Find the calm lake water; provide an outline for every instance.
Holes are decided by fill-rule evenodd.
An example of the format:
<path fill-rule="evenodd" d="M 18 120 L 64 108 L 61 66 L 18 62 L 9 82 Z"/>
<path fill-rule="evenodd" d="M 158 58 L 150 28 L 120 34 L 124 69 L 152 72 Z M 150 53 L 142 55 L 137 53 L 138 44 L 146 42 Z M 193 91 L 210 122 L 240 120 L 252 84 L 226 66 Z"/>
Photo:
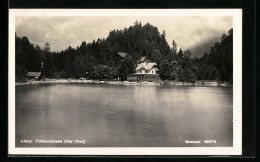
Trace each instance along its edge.
<path fill-rule="evenodd" d="M 85 85 L 59 84 L 57 85 L 34 85 L 16 86 L 16 147 L 48 147 L 52 146 L 73 147 L 132 147 L 161 147 L 224 146 L 233 146 L 233 108 L 232 104 L 233 92 L 233 87 L 191 87 L 147 86 L 122 86 L 100 85 Z M 49 144 L 35 143 L 35 139 L 42 140 L 73 140 L 73 143 Z M 194 141 L 201 141 L 201 144 L 191 144 L 185 143 L 185 140 Z M 208 144 L 203 140 L 216 140 L 216 143 Z M 22 143 L 21 140 L 32 140 L 34 143 Z M 75 143 L 75 140 L 82 140 L 83 143 Z"/>

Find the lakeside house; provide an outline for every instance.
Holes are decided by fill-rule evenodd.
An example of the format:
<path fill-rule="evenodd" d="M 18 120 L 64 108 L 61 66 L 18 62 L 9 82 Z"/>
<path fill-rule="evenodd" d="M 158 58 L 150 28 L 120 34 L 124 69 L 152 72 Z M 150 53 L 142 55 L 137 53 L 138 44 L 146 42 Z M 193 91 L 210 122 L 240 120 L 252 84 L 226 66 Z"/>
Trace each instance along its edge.
<path fill-rule="evenodd" d="M 150 62 L 143 57 L 138 61 L 139 63 L 135 69 L 136 73 L 132 74 L 128 74 L 127 76 L 127 80 L 130 81 L 156 81 L 156 82 L 160 81 L 160 78 L 158 72 L 157 64 L 152 62 Z"/>
<path fill-rule="evenodd" d="M 26 74 L 27 78 L 33 79 L 34 77 L 36 79 L 40 77 L 41 72 L 29 72 Z"/>

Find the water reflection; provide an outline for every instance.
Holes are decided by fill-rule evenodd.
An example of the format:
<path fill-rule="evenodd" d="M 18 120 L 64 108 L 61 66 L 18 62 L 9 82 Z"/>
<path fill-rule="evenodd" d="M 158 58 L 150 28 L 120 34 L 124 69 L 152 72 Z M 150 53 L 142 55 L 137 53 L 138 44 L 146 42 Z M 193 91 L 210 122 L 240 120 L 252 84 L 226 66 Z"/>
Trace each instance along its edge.
<path fill-rule="evenodd" d="M 118 86 L 96 85 L 29 85 L 27 86 L 16 86 L 16 147 L 51 146 L 64 146 L 91 147 L 96 146 L 122 147 L 126 146 L 131 147 L 151 147 L 161 146 L 165 147 L 192 146 L 232 146 L 232 131 L 233 127 L 232 118 L 232 88 L 214 87 L 187 87 L 141 86 Z M 86 144 L 26 144 L 19 142 L 23 139 L 57 139 L 61 140 L 70 139 L 86 139 Z M 185 140 L 206 140 L 213 139 L 218 142 L 214 144 L 185 144 Z"/>

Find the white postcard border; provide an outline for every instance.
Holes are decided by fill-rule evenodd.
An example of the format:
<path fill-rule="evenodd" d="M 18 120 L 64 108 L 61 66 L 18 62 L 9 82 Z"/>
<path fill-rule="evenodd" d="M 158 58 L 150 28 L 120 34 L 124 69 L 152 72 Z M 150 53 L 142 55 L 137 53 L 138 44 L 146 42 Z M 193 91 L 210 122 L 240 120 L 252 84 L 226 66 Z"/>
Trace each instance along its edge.
<path fill-rule="evenodd" d="M 9 45 L 8 68 L 8 145 L 8 152 L 11 156 L 12 154 L 21 155 L 25 154 L 30 155 L 241 155 L 242 153 L 242 9 L 9 9 Z M 15 17 L 17 16 L 233 16 L 233 93 L 233 147 L 97 147 L 91 147 L 77 148 L 73 147 L 41 148 L 37 147 L 29 148 L 16 148 L 15 145 Z"/>

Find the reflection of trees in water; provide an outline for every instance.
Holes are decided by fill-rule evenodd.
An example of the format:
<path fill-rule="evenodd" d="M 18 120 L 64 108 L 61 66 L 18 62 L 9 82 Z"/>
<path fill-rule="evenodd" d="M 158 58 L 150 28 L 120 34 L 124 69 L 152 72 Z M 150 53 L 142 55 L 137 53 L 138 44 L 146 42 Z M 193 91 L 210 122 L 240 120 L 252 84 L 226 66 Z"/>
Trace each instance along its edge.
<path fill-rule="evenodd" d="M 41 137 L 74 138 L 78 137 L 87 139 L 86 146 L 184 146 L 184 140 L 203 140 L 209 138 L 214 138 L 217 142 L 217 146 L 230 146 L 232 143 L 232 93 L 232 89 L 228 89 L 207 87 L 160 87 L 150 86 L 146 87 L 142 86 L 118 86 L 112 87 L 103 85 L 101 86 L 79 85 L 56 85 L 49 86 L 37 85 L 39 86 L 18 87 L 16 90 L 16 139 L 27 137 L 37 138 Z M 207 95 L 207 101 L 204 100 Z M 181 99 L 186 102 L 180 102 Z"/>

